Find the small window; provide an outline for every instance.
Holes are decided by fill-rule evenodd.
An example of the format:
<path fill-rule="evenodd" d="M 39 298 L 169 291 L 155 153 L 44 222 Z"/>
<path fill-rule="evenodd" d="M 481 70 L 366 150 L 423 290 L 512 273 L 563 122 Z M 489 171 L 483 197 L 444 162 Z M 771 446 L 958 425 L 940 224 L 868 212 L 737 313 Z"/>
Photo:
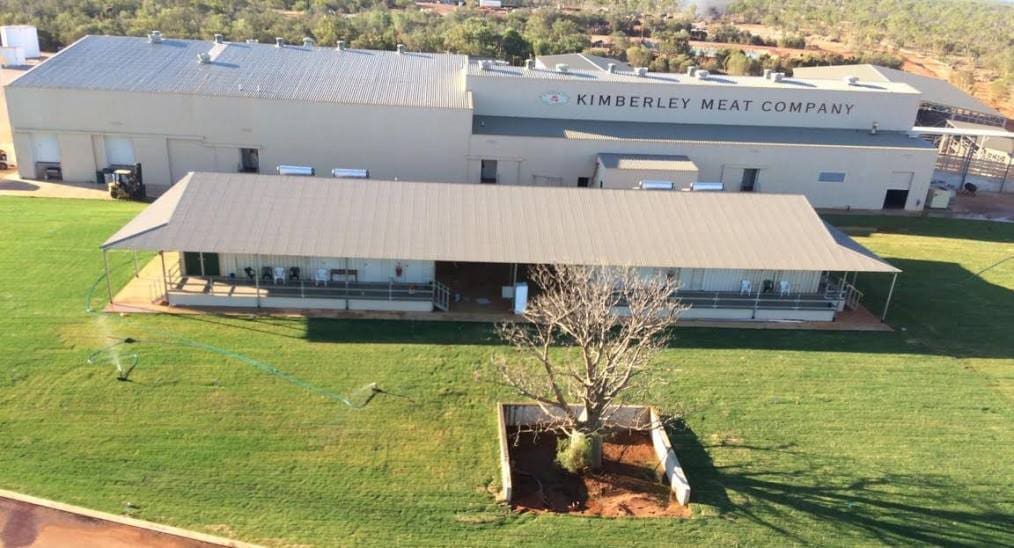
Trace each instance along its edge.
<path fill-rule="evenodd" d="M 845 182 L 846 178 L 846 172 L 830 171 L 824 171 L 819 173 L 818 178 L 818 182 L 825 183 L 841 183 Z"/>

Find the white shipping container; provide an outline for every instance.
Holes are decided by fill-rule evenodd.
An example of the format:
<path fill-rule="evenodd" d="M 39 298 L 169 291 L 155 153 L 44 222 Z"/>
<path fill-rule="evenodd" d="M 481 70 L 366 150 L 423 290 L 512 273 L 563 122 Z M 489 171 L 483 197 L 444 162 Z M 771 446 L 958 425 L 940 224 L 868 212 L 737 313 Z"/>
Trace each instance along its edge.
<path fill-rule="evenodd" d="M 0 26 L 0 41 L 4 47 L 19 47 L 23 48 L 25 58 L 37 58 L 41 56 L 37 30 L 34 26 L 26 25 L 8 25 L 6 26 Z"/>
<path fill-rule="evenodd" d="M 20 47 L 0 47 L 0 66 L 9 67 L 23 66 L 27 64 L 24 48 Z"/>

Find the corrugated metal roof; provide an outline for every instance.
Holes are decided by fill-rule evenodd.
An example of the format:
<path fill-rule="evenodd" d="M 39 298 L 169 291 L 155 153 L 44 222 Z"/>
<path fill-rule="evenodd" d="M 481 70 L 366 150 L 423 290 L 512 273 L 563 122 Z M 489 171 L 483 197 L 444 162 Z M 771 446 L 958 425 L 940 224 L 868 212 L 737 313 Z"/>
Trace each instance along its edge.
<path fill-rule="evenodd" d="M 698 167 L 687 156 L 675 155 L 624 154 L 602 153 L 597 155 L 601 164 L 608 169 L 633 170 L 678 171 L 698 171 Z"/>
<path fill-rule="evenodd" d="M 901 132 L 879 131 L 875 136 L 864 130 L 784 127 L 738 126 L 711 124 L 682 124 L 512 117 L 473 116 L 473 134 L 595 140 L 684 142 L 695 143 L 721 143 L 764 144 L 798 146 L 837 146 L 916 149 L 934 149 L 933 144 Z"/>
<path fill-rule="evenodd" d="M 984 113 L 1004 118 L 1002 113 L 944 80 L 939 79 L 881 66 L 868 64 L 843 65 L 810 67 L 801 67 L 793 69 L 794 74 L 800 77 L 815 79 L 830 79 L 839 80 L 847 76 L 856 76 L 862 81 L 902 83 L 907 84 L 921 92 L 923 100 L 937 104 L 956 107 L 975 112 Z"/>
<path fill-rule="evenodd" d="M 202 41 L 164 39 L 161 43 L 151 44 L 145 38 L 88 36 L 23 75 L 12 86 L 241 97 L 323 102 L 452 108 L 470 108 L 462 74 L 468 58 L 460 55 L 378 51 L 296 46 L 277 47 L 273 44 L 228 43 L 223 45 Z M 207 64 L 197 63 L 197 54 L 213 52 L 213 60 Z"/>
<path fill-rule="evenodd" d="M 168 222 L 152 230 L 150 222 L 130 223 L 103 244 L 106 249 L 150 249 L 281 255 L 504 263 L 614 265 L 697 268 L 897 272 L 895 268 L 876 258 L 837 241 L 803 196 L 744 193 L 700 193 L 402 182 L 216 173 L 189 174 L 181 191 L 166 194 L 149 207 L 160 214 L 141 213 L 161 219 L 164 211 L 172 209 Z"/>
<path fill-rule="evenodd" d="M 553 81 L 592 82 L 611 82 L 631 84 L 682 85 L 690 86 L 792 89 L 807 91 L 823 91 L 834 90 L 855 93 L 891 93 L 918 94 L 918 90 L 904 83 L 885 81 L 875 85 L 851 86 L 843 81 L 826 79 L 810 79 L 786 77 L 779 81 L 770 80 L 759 76 L 712 75 L 708 78 L 703 80 L 680 73 L 664 73 L 650 72 L 643 76 L 639 76 L 633 70 L 619 70 L 615 73 L 598 70 L 590 70 L 572 69 L 565 73 L 556 71 L 554 67 L 529 69 L 521 67 L 497 64 L 483 68 L 481 61 L 473 61 L 468 64 L 468 74 L 470 78 L 529 79 L 539 79 Z"/>
<path fill-rule="evenodd" d="M 996 137 L 985 137 L 980 139 L 980 145 L 985 148 L 1009 154 L 1014 154 L 1014 138 Z M 1002 128 L 987 125 L 955 120 L 947 120 L 947 124 L 958 129 L 995 131 Z"/>

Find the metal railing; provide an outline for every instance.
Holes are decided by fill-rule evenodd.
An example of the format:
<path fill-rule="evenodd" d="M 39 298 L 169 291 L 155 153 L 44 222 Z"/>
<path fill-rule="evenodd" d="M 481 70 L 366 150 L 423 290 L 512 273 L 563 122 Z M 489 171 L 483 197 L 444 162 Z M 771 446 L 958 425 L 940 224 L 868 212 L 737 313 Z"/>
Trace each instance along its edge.
<path fill-rule="evenodd" d="M 180 282 L 193 280 L 198 282 L 197 287 L 191 287 L 185 283 L 174 284 L 173 293 L 196 294 L 242 298 L 256 298 L 259 289 L 261 298 L 339 299 L 354 300 L 416 301 L 434 301 L 435 283 L 410 283 L 326 282 L 316 282 L 312 280 L 288 280 L 284 283 L 263 282 L 246 279 L 234 279 L 226 277 L 182 277 Z"/>
<path fill-rule="evenodd" d="M 684 305 L 696 308 L 729 309 L 754 309 L 819 310 L 825 310 L 836 307 L 841 298 L 840 293 L 836 291 L 832 292 L 818 293 L 780 295 L 776 293 L 763 293 L 741 294 L 733 292 L 708 291 L 681 291 L 674 295 L 674 299 Z"/>
<path fill-rule="evenodd" d="M 434 281 L 434 287 L 433 302 L 435 307 L 443 311 L 449 311 L 450 295 L 450 289 L 444 284 Z"/>

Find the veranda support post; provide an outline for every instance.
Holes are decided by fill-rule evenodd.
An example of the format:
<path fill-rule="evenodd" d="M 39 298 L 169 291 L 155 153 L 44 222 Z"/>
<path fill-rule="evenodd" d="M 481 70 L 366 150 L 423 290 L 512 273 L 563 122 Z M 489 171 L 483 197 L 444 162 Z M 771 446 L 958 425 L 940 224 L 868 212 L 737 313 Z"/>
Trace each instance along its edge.
<path fill-rule="evenodd" d="M 163 280 L 164 298 L 168 303 L 168 279 L 165 262 L 164 255 L 164 251 L 160 249 L 159 254 L 160 260 Z"/>
<path fill-rule="evenodd" d="M 255 282 L 255 289 L 256 307 L 259 309 L 261 306 L 261 299 L 259 285 L 259 280 L 261 276 L 262 267 L 261 264 L 261 257 L 258 253 L 256 256 L 256 263 L 257 267 L 256 269 L 254 278 Z"/>
<path fill-rule="evenodd" d="M 892 281 L 886 301 L 881 319 L 882 322 L 886 321 L 886 318 L 888 311 L 893 295 L 898 274 L 894 273 L 892 277 Z"/>
<path fill-rule="evenodd" d="M 105 277 L 107 288 L 109 304 L 113 304 L 113 294 L 111 284 L 109 268 L 108 259 L 108 250 L 103 249 L 103 257 Z"/>

